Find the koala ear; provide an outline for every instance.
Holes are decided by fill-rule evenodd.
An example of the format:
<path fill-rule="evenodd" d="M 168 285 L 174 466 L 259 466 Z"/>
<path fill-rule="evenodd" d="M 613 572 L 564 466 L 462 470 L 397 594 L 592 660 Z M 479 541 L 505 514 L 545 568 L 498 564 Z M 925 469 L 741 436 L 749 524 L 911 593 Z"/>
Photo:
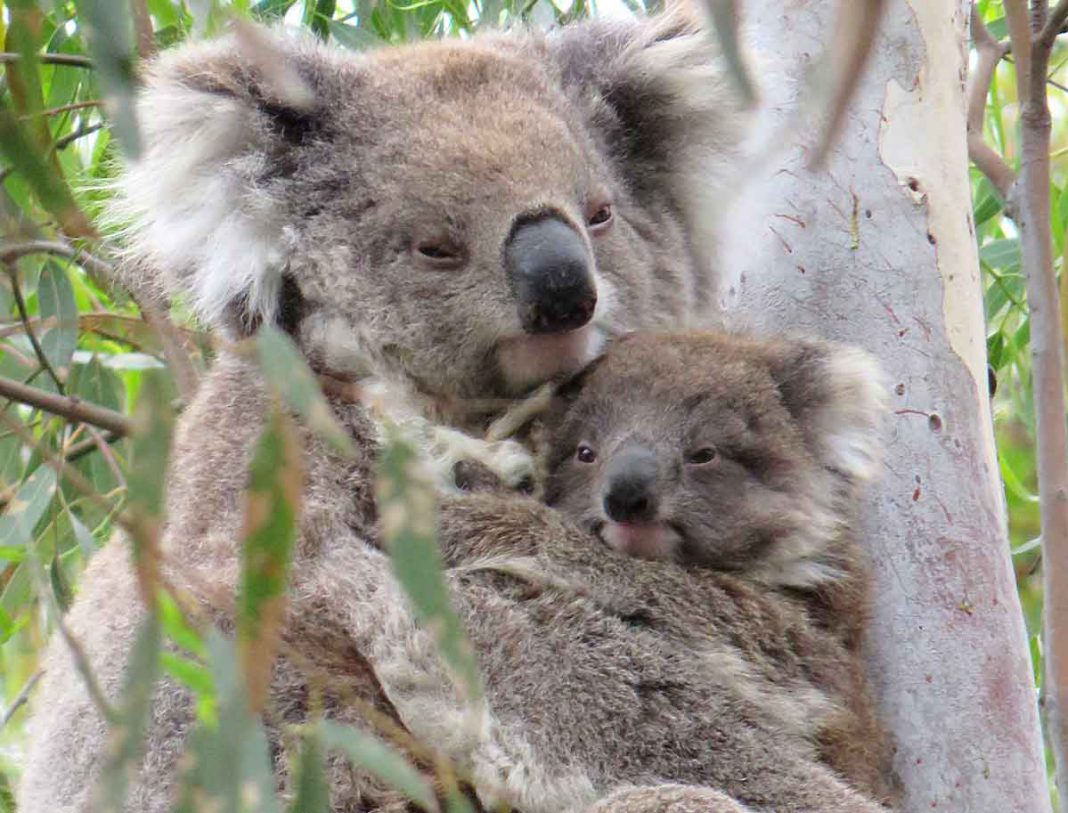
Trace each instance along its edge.
<path fill-rule="evenodd" d="M 315 81 L 327 56 L 309 44 L 247 26 L 229 37 L 164 53 L 150 69 L 136 105 L 142 133 L 142 152 L 116 180 L 116 198 L 108 214 L 111 225 L 125 244 L 135 271 L 152 270 L 160 279 L 130 280 L 133 285 L 155 287 L 158 293 L 185 295 L 204 322 L 245 332 L 262 320 L 274 320 L 282 296 L 290 235 L 277 187 L 294 165 L 296 152 L 317 132 L 322 114 Z"/>
<path fill-rule="evenodd" d="M 724 180 L 737 162 L 747 119 L 744 102 L 729 74 L 715 38 L 704 19 L 703 4 L 697 0 L 682 0 L 665 12 L 641 21 L 595 20 L 565 27 L 548 43 L 565 85 L 586 109 L 592 130 L 604 141 L 621 173 L 638 196 L 651 195 L 660 206 L 666 197 L 683 216 L 698 253 L 710 250 L 709 216 L 723 198 Z"/>
<path fill-rule="evenodd" d="M 870 355 L 856 348 L 811 341 L 800 341 L 784 346 L 772 355 L 770 370 L 785 406 L 797 420 L 825 466 L 855 481 L 865 481 L 874 476 L 881 452 L 881 429 L 888 406 L 887 384 L 878 362 Z"/>

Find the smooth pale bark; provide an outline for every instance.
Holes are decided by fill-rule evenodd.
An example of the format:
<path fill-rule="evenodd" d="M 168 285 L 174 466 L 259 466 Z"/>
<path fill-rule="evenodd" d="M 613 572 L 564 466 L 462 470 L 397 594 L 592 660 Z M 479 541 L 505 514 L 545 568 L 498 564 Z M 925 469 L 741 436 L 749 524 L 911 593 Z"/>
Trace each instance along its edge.
<path fill-rule="evenodd" d="M 893 406 L 883 475 L 868 505 L 865 538 L 876 567 L 876 601 L 871 672 L 885 718 L 897 736 L 897 767 L 906 785 L 905 810 L 1038 813 L 1050 810 L 1027 639 L 1015 588 L 991 424 L 980 282 L 969 195 L 964 88 L 967 3 L 963 0 L 893 0 L 866 76 L 826 169 L 806 171 L 804 145 L 814 143 L 814 132 L 799 125 L 794 94 L 832 29 L 837 1 L 751 0 L 743 5 L 751 40 L 767 57 L 759 68 L 776 112 L 770 117 L 779 151 L 759 171 L 747 170 L 745 198 L 735 209 L 724 263 L 734 280 L 724 288 L 725 307 L 736 325 L 763 331 L 794 331 L 859 344 L 880 358 L 889 377 Z"/>

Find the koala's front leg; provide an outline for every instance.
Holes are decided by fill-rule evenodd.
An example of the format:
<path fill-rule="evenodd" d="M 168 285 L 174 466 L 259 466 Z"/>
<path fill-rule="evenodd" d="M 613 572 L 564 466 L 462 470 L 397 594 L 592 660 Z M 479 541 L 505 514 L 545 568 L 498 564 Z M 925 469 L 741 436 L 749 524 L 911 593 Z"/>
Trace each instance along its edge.
<path fill-rule="evenodd" d="M 750 813 L 750 810 L 722 792 L 708 788 L 674 784 L 629 788 L 614 792 L 586 809 L 585 813 Z"/>

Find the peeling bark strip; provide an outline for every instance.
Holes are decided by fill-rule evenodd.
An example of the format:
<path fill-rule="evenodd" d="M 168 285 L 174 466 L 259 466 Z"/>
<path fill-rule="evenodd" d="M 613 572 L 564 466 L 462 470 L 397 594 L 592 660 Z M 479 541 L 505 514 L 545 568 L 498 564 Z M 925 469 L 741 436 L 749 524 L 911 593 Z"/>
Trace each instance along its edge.
<path fill-rule="evenodd" d="M 965 119 L 966 0 L 891 0 L 871 62 L 825 170 L 811 175 L 803 167 L 815 132 L 783 127 L 796 119 L 798 80 L 766 81 L 764 92 L 788 97 L 773 101 L 773 125 L 798 139 L 747 185 L 744 202 L 736 207 L 738 247 L 728 246 L 723 263 L 733 277 L 725 304 L 738 323 L 771 332 L 793 330 L 862 345 L 881 359 L 890 377 L 894 412 L 888 419 L 888 449 L 881 487 L 869 502 L 867 540 L 877 573 L 871 670 L 883 711 L 897 738 L 897 766 L 906 787 L 906 812 L 1045 813 L 1049 806 L 1027 641 L 1012 572 L 988 401 L 981 288 L 971 214 Z M 781 61 L 771 73 L 801 78 L 813 54 L 821 52 L 839 3 L 829 0 L 752 0 L 746 7 L 752 42 Z"/>

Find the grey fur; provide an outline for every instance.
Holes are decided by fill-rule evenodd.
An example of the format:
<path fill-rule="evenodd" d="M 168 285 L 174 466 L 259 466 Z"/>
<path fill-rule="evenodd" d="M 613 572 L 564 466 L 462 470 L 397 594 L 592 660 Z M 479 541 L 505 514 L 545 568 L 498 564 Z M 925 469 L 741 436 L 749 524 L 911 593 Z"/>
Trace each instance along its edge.
<path fill-rule="evenodd" d="M 734 145 L 736 117 L 706 37 L 684 14 L 639 24 L 584 24 L 547 38 L 522 34 L 383 50 L 359 56 L 278 39 L 266 58 L 231 40 L 185 47 L 160 59 L 142 97 L 145 156 L 125 174 L 115 218 L 125 226 L 133 267 L 161 269 L 158 288 L 186 296 L 207 322 L 240 336 L 267 318 L 290 330 L 316 369 L 344 376 L 375 374 L 409 389 L 437 420 L 480 431 L 491 416 L 466 408 L 464 399 L 511 395 L 590 362 L 603 341 L 636 328 L 678 326 L 707 313 L 716 300 L 704 203 Z M 428 637 L 412 621 L 378 544 L 371 488 L 376 432 L 362 407 L 335 401 L 334 409 L 361 452 L 345 462 L 308 436 L 309 473 L 285 639 L 327 676 L 327 713 L 343 721 L 359 721 L 345 697 L 355 694 L 376 704 L 471 770 L 483 800 L 502 793 L 530 813 L 579 809 L 612 792 L 597 810 L 743 809 L 708 789 L 627 790 L 624 785 L 685 782 L 717 785 L 755 808 L 774 802 L 780 810 L 876 811 L 819 763 L 804 716 L 818 720 L 826 701 L 797 675 L 773 679 L 738 656 L 708 617 L 695 630 L 651 629 L 588 592 L 630 584 L 630 598 L 684 595 L 693 576 L 672 562 L 648 563 L 612 555 L 549 508 L 530 501 L 479 496 L 446 501 L 441 526 L 455 566 L 449 574 L 459 608 L 471 627 L 491 691 L 473 727 L 444 680 Z M 263 423 L 266 398 L 255 368 L 224 352 L 181 421 L 169 484 L 165 555 L 181 565 L 168 575 L 224 622 L 235 584 L 242 498 L 250 452 Z M 591 327 L 566 337 L 524 337 L 500 264 L 502 241 L 522 214 L 551 209 L 584 234 L 585 207 L 607 195 L 614 201 L 616 225 L 606 237 L 587 237 L 598 274 L 599 309 Z M 19 798 L 22 813 L 85 812 L 104 746 L 104 727 L 58 640 L 47 656 Z M 106 693 L 115 694 L 141 611 L 121 543 L 113 542 L 91 564 L 69 618 Z M 178 754 L 193 718 L 188 696 L 166 681 L 157 691 L 145 765 L 132 790 L 128 810 L 155 813 L 169 809 Z M 548 586 L 532 599 L 516 579 L 458 556 L 488 540 L 511 540 L 559 570 L 561 583 L 588 582 L 577 594 Z M 335 811 L 388 810 L 397 798 L 339 762 L 331 767 Z M 306 689 L 298 668 L 282 660 L 270 697 L 278 718 L 298 722 L 306 713 Z M 411 248 L 424 238 L 462 243 L 466 264 L 449 272 L 424 266 Z M 529 703 L 544 690 L 555 703 L 539 717 Z M 710 748 L 722 739 L 735 761 Z"/>

